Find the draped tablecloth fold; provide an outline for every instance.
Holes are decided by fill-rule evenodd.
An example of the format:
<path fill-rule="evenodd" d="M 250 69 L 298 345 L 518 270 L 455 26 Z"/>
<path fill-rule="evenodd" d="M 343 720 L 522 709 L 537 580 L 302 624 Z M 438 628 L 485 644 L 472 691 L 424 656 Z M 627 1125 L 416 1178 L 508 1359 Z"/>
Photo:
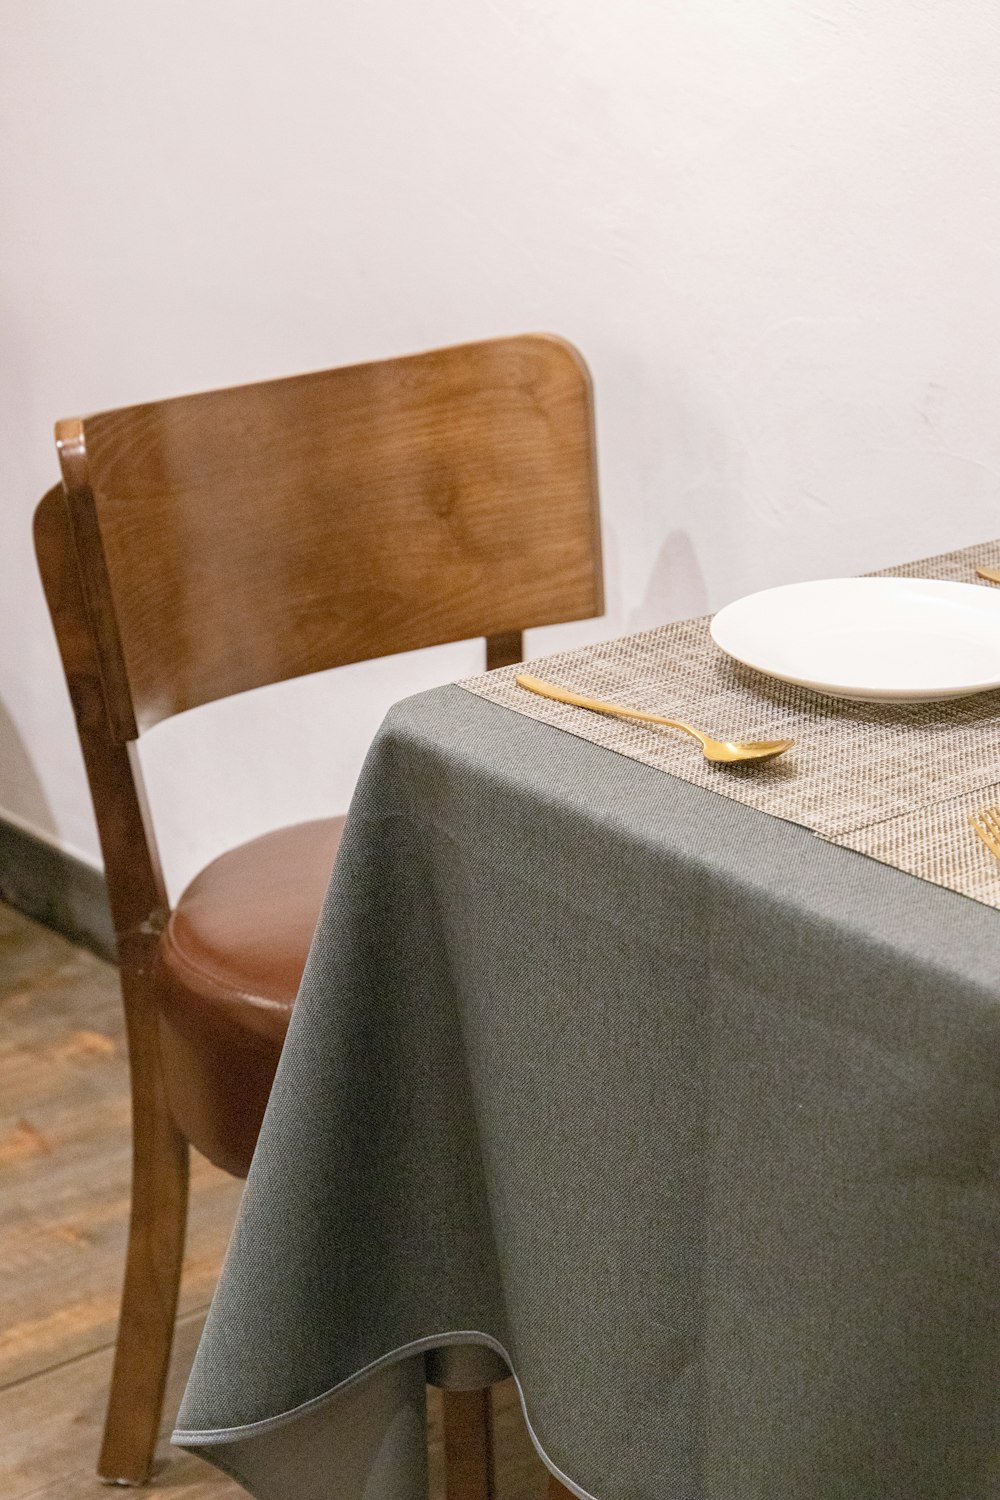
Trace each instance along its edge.
<path fill-rule="evenodd" d="M 814 837 L 802 829 L 450 687 L 400 704 L 390 715 L 367 760 L 309 962 L 231 1247 L 184 1400 L 176 1440 L 227 1469 L 265 1500 L 413 1500 L 423 1487 L 419 1349 L 446 1339 L 482 1336 L 507 1353 L 541 1451 L 579 1494 L 606 1500 L 984 1500 L 1000 1498 L 997 1125 L 1000 1088 L 1000 930 L 993 910 Z"/>

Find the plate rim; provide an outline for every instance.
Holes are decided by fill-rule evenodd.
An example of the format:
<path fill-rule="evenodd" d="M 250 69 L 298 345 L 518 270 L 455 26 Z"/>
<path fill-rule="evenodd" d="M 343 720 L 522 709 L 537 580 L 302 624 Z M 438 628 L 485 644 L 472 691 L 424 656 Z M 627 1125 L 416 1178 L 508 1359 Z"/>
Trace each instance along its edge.
<path fill-rule="evenodd" d="M 786 683 L 818 694 L 858 702 L 938 702 L 997 690 L 1000 686 L 1000 676 L 976 683 L 948 684 L 922 688 L 882 688 L 821 681 L 793 675 L 760 665 L 724 644 L 716 632 L 716 622 L 730 610 L 764 596 L 830 585 L 871 586 L 920 590 L 932 585 L 950 592 L 972 590 L 985 600 L 991 591 L 983 585 L 960 580 L 913 577 L 863 575 L 830 577 L 779 584 L 743 595 L 725 605 L 711 617 L 710 634 L 716 648 L 733 661 L 772 680 Z M 995 590 L 995 603 L 984 607 L 1000 610 L 1000 590 Z"/>

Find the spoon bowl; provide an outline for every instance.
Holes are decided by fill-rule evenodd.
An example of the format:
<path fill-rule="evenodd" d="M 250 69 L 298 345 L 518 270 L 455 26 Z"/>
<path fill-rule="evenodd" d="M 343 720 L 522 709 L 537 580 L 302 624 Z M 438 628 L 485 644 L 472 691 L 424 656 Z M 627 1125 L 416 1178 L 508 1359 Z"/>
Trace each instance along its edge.
<path fill-rule="evenodd" d="M 705 758 L 711 761 L 724 764 L 745 761 L 770 759 L 782 754 L 794 745 L 794 740 L 788 739 L 757 741 L 719 741 L 685 726 L 690 733 L 700 740 Z"/>

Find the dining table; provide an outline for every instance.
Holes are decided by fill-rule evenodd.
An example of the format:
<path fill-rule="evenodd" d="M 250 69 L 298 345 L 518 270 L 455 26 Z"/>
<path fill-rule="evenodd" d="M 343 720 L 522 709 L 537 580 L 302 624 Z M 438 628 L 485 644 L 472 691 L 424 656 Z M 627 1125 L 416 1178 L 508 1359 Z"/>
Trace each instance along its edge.
<path fill-rule="evenodd" d="M 544 658 L 529 670 L 561 685 L 742 734 L 787 733 L 795 747 L 764 765 L 712 766 L 683 734 L 608 718 L 523 692 L 516 667 L 420 694 L 392 707 L 365 760 L 232 1238 L 173 1438 L 209 1460 L 262 1500 L 422 1500 L 426 1493 L 425 1383 L 428 1360 L 480 1361 L 484 1380 L 513 1374 L 530 1434 L 546 1467 L 579 1500 L 1000 1500 L 1000 861 L 977 838 L 968 815 L 1000 799 L 1000 690 L 936 704 L 843 702 L 764 677 L 728 659 L 697 620 Z M 977 562 L 1000 563 L 1000 541 L 892 570 L 897 576 L 973 578 Z"/>

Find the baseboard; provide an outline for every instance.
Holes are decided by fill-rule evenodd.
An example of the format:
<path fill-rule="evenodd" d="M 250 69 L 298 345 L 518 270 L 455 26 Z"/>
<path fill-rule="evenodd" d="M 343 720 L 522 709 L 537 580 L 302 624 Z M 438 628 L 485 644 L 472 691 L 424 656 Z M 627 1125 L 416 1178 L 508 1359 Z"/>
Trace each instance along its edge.
<path fill-rule="evenodd" d="M 100 870 L 0 817 L 0 900 L 112 962 L 117 961 L 113 927 L 104 878 Z"/>

